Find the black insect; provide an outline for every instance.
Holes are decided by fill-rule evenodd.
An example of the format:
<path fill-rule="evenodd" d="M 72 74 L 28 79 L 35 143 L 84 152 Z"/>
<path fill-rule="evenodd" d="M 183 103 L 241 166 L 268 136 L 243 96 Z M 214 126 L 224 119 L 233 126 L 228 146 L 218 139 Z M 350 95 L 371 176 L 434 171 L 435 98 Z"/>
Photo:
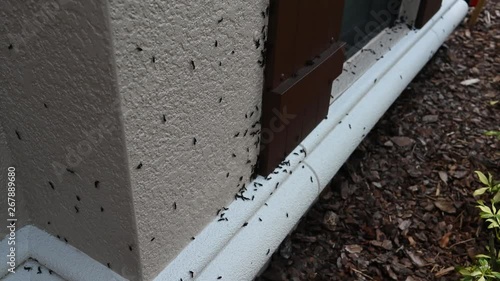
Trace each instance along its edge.
<path fill-rule="evenodd" d="M 81 199 L 77 194 L 76 197 L 77 201 L 80 201 Z"/>
<path fill-rule="evenodd" d="M 107 263 L 107 267 L 110 268 L 111 268 L 111 264 L 109 263 Z"/>
<path fill-rule="evenodd" d="M 218 280 L 222 279 L 222 276 L 218 276 L 217 279 Z"/>
<path fill-rule="evenodd" d="M 226 175 L 226 178 L 229 177 L 229 173 L 230 175 L 229 171 Z"/>
<path fill-rule="evenodd" d="M 239 132 L 235 134 L 234 137 L 238 137 L 240 133 Z"/>
<path fill-rule="evenodd" d="M 218 219 L 218 221 L 224 221 L 228 219 L 226 218 L 222 218 Z"/>
<path fill-rule="evenodd" d="M 214 47 L 218 47 L 218 42 L 219 41 L 215 40 Z"/>
<path fill-rule="evenodd" d="M 9 44 L 8 49 L 11 50 L 13 49 L 13 44 Z"/>
<path fill-rule="evenodd" d="M 339 121 L 338 124 L 341 124 L 342 122 L 343 121 Z"/>
<path fill-rule="evenodd" d="M 134 246 L 130 245 L 128 247 L 130 251 L 133 251 L 133 247 Z"/>
<path fill-rule="evenodd" d="M 350 72 L 354 75 L 356 75 L 356 73 L 354 71 Z"/>
<path fill-rule="evenodd" d="M 197 69 L 196 68 L 195 63 L 192 59 L 190 62 L 193 70 Z"/>
<path fill-rule="evenodd" d="M 52 223 L 49 221 L 46 223 L 49 225 Z"/>
<path fill-rule="evenodd" d="M 279 182 L 277 182 L 275 188 L 276 190 L 278 188 L 279 184 Z"/>
<path fill-rule="evenodd" d="M 268 206 L 268 204 L 266 203 L 263 205 Z"/>
<path fill-rule="evenodd" d="M 245 119 L 249 118 L 248 117 L 247 113 L 246 115 L 245 113 Z"/>
<path fill-rule="evenodd" d="M 311 175 L 310 179 L 311 183 L 313 183 L 313 179 Z"/>
<path fill-rule="evenodd" d="M 232 49 L 231 54 L 235 54 L 235 51 L 233 50 Z"/>
<path fill-rule="evenodd" d="M 233 152 L 232 157 L 236 157 L 236 153 L 235 155 Z"/>
<path fill-rule="evenodd" d="M 195 237 L 191 237 L 191 240 L 195 240 Z"/>
<path fill-rule="evenodd" d="M 363 130 L 366 130 L 366 127 L 363 127 Z"/>
<path fill-rule="evenodd" d="M 42 274 L 41 268 L 39 265 L 38 268 L 37 274 Z"/>
<path fill-rule="evenodd" d="M 166 123 L 167 119 L 166 121 L 166 116 L 167 115 L 163 114 L 162 119 L 163 123 Z"/>
<path fill-rule="evenodd" d="M 154 63 L 156 62 L 156 60 L 155 56 L 152 56 L 151 58 L 151 62 Z"/>
<path fill-rule="evenodd" d="M 253 194 L 251 200 L 253 201 L 255 197 Z"/>
<path fill-rule="evenodd" d="M 287 212 L 286 215 L 287 219 L 289 216 Z"/>
<path fill-rule="evenodd" d="M 177 209 L 177 205 L 175 201 L 173 204 L 174 211 L 175 210 Z"/>
<path fill-rule="evenodd" d="M 73 174 L 75 174 L 75 171 L 69 168 L 66 168 L 67 171 Z"/>
<path fill-rule="evenodd" d="M 195 277 L 194 276 L 194 272 L 193 271 L 189 271 L 191 278 Z"/>
<path fill-rule="evenodd" d="M 224 207 L 222 208 L 226 211 L 230 209 L 229 208 Z"/>
<path fill-rule="evenodd" d="M 248 225 L 248 222 L 246 222 L 241 226 L 244 227 Z"/>
<path fill-rule="evenodd" d="M 60 235 L 56 235 L 57 238 L 60 239 L 61 239 Z"/>
<path fill-rule="evenodd" d="M 222 62 L 219 62 L 219 66 L 223 65 L 222 64 Z"/>
<path fill-rule="evenodd" d="M 222 18 L 218 20 L 217 23 L 220 24 L 223 20 L 223 18 Z"/>
<path fill-rule="evenodd" d="M 258 218 L 261 223 L 262 221 L 262 219 L 260 218 Z"/>
<path fill-rule="evenodd" d="M 377 81 L 377 79 L 374 79 L 374 83 L 378 82 Z"/>
<path fill-rule="evenodd" d="M 101 212 L 104 212 L 104 208 L 102 207 L 100 207 Z"/>
<path fill-rule="evenodd" d="M 401 74 L 400 77 L 401 81 L 403 78 Z"/>
<path fill-rule="evenodd" d="M 140 52 L 144 50 L 140 47 L 138 45 L 136 48 L 136 51 Z"/>
<path fill-rule="evenodd" d="M 255 107 L 257 111 L 259 111 L 259 107 L 256 105 Z"/>
<path fill-rule="evenodd" d="M 349 129 L 352 129 L 351 124 L 349 124 Z"/>
<path fill-rule="evenodd" d="M 151 242 L 155 240 L 155 237 L 152 237 L 154 238 L 151 238 L 150 242 L 151 240 Z"/>
<path fill-rule="evenodd" d="M 65 237 L 64 240 L 67 244 L 68 242 L 68 241 Z"/>
<path fill-rule="evenodd" d="M 46 103 L 44 103 L 44 107 L 47 108 L 48 108 L 48 107 Z"/>
<path fill-rule="evenodd" d="M 261 43 L 260 44 L 260 39 L 256 39 L 258 40 L 254 40 L 255 48 L 258 49 L 260 47 Z"/>
<path fill-rule="evenodd" d="M 218 216 L 221 211 L 221 209 L 218 209 L 216 215 Z"/>
<path fill-rule="evenodd" d="M 18 139 L 21 140 L 22 140 L 22 139 L 19 132 L 16 130 L 15 131 L 15 132 L 17 136 Z"/>
<path fill-rule="evenodd" d="M 49 269 L 49 274 L 52 275 L 53 271 Z"/>
<path fill-rule="evenodd" d="M 24 270 L 28 271 L 28 272 L 32 270 L 32 267 L 24 266 Z"/>
<path fill-rule="evenodd" d="M 79 208 L 76 206 L 74 206 L 76 213 L 79 213 Z"/>
<path fill-rule="evenodd" d="M 197 141 L 197 139 L 195 138 L 193 138 L 193 145 L 196 145 Z"/>
<path fill-rule="evenodd" d="M 95 188 L 98 188 L 99 187 L 100 181 L 95 181 L 94 184 Z"/>
<path fill-rule="evenodd" d="M 298 152 L 304 153 L 305 156 L 307 156 L 306 151 L 303 149 L 302 149 Z"/>
<path fill-rule="evenodd" d="M 254 113 L 253 110 L 250 114 L 250 117 L 252 117 Z"/>
<path fill-rule="evenodd" d="M 143 165 L 141 161 L 137 166 L 136 169 L 141 169 Z"/>
<path fill-rule="evenodd" d="M 242 175 L 239 179 L 239 181 L 242 181 L 243 177 Z"/>
<path fill-rule="evenodd" d="M 266 256 L 269 255 L 270 251 L 270 249 L 268 249 L 266 255 Z"/>
<path fill-rule="evenodd" d="M 55 190 L 54 184 L 50 181 L 48 182 L 52 189 Z"/>

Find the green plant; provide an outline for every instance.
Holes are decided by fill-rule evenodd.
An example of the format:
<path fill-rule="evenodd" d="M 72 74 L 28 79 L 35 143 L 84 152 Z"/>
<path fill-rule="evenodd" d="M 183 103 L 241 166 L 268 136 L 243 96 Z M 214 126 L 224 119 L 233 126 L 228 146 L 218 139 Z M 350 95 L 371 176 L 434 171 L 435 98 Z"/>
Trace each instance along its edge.
<path fill-rule="evenodd" d="M 500 241 L 500 210 L 498 205 L 500 202 L 500 182 L 495 181 L 492 175 L 488 173 L 488 176 L 479 171 L 475 171 L 476 174 L 479 180 L 484 186 L 475 190 L 473 194 L 474 197 L 486 194 L 489 195 L 491 205 L 487 204 L 482 200 L 477 200 L 477 207 L 480 211 L 480 217 L 488 223 L 488 229 L 492 229 L 493 231 L 492 235 L 490 235 L 489 244 L 486 248 L 489 254 L 483 254 L 477 255 L 475 263 L 467 267 L 458 267 L 458 272 L 463 276 L 461 280 L 464 281 L 487 281 L 500 280 L 500 272 L 498 271 L 500 267 L 500 251 L 498 251 L 496 246 Z"/>
<path fill-rule="evenodd" d="M 479 171 L 475 171 L 475 172 L 478 177 L 480 182 L 485 185 L 485 186 L 478 189 L 474 191 L 473 195 L 474 197 L 482 195 L 487 191 L 491 194 L 495 194 L 494 195 L 492 199 L 493 203 L 495 203 L 500 202 L 500 182 L 495 181 L 490 173 L 488 173 L 488 177 L 481 172 Z"/>
<path fill-rule="evenodd" d="M 493 131 L 486 131 L 484 134 L 484 135 L 489 136 L 496 136 L 499 140 L 500 138 L 500 131 L 496 131 L 492 130 Z"/>
<path fill-rule="evenodd" d="M 479 281 L 496 280 L 500 280 L 500 272 L 493 271 L 490 265 L 489 261 L 490 257 L 485 255 L 479 255 L 475 257 L 478 258 L 477 263 L 468 267 L 464 267 L 459 269 L 459 273 L 463 276 L 462 281 Z"/>

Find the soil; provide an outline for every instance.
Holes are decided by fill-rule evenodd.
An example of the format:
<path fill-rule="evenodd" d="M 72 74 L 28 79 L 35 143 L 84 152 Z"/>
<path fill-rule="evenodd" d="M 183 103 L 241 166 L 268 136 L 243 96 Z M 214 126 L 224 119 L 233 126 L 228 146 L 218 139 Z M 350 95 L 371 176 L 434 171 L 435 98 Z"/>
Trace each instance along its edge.
<path fill-rule="evenodd" d="M 496 179 L 500 178 L 499 138 L 483 135 L 488 130 L 500 130 L 500 104 L 493 105 L 489 102 L 500 100 L 500 60 L 498 48 L 500 41 L 500 3 L 489 0 L 476 25 L 470 28 L 463 24 L 454 32 L 437 53 L 386 113 L 337 174 L 315 204 L 274 255 L 267 269 L 255 280 L 262 281 L 289 280 L 460 280 L 454 267 L 471 263 L 475 255 L 484 252 L 489 231 L 479 219 L 472 192 L 481 186 L 473 171 L 491 172 Z"/>

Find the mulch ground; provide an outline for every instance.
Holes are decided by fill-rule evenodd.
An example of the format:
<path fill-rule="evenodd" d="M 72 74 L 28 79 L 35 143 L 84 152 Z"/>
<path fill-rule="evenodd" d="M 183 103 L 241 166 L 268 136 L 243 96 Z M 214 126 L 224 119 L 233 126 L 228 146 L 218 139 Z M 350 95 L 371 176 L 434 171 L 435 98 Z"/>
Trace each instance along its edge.
<path fill-rule="evenodd" d="M 476 26 L 469 28 L 464 25 L 460 26 L 378 123 L 327 187 L 316 203 L 274 255 L 267 270 L 255 280 L 263 281 L 286 280 L 460 280 L 454 266 L 469 264 L 475 255 L 484 252 L 487 230 L 479 219 L 472 192 L 480 186 L 473 170 L 490 171 L 498 180 L 500 173 L 499 139 L 483 135 L 486 130 L 500 130 L 500 105 L 490 105 L 491 101 L 500 100 L 500 59 L 498 54 L 500 39 L 500 3 L 490 1 Z"/>

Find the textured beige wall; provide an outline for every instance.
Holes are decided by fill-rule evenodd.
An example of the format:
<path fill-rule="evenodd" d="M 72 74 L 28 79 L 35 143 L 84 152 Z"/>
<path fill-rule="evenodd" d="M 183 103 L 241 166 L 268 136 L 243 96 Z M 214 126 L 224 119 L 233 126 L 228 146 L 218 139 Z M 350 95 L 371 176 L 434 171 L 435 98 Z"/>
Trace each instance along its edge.
<path fill-rule="evenodd" d="M 110 6 L 119 88 L 123 105 L 125 130 L 141 253 L 146 278 L 151 278 L 179 253 L 204 226 L 214 218 L 216 210 L 230 203 L 243 183 L 247 182 L 251 174 L 251 165 L 255 164 L 258 149 L 255 144 L 258 136 L 249 134 L 260 127 L 251 127 L 260 117 L 261 96 L 263 72 L 258 63 L 263 45 L 260 32 L 268 20 L 261 15 L 267 5 L 266 0 L 250 1 L 237 0 L 197 1 L 186 0 L 174 1 L 144 1 L 110 0 Z M 135 169 L 141 163 L 141 169 Z M 253 40 L 260 40 L 257 45 Z M 177 209 L 172 208 L 175 202 Z"/>
<path fill-rule="evenodd" d="M 5 0 L 0 3 L 0 105 L 1 119 L 12 156 L 12 162 L 18 169 L 17 179 L 26 196 L 24 200 L 31 216 L 31 223 L 69 243 L 105 265 L 109 263 L 112 269 L 128 278 L 138 278 L 140 274 L 139 257 L 123 134 L 119 108 L 108 14 L 105 2 L 96 0 L 30 1 Z"/>
<path fill-rule="evenodd" d="M 0 144 L 10 148 L 13 163 L 18 167 L 18 178 L 26 193 L 25 201 L 33 224 L 64 240 L 126 277 L 133 279 L 151 279 L 169 263 L 214 216 L 217 209 L 230 203 L 241 186 L 249 180 L 258 152 L 258 135 L 261 103 L 262 69 L 258 64 L 264 44 L 262 34 L 268 19 L 263 15 L 267 5 L 265 0 L 249 3 L 242 1 L 129 1 L 113 0 L 106 3 L 99 1 L 52 0 L 43 2 L 7 0 L 0 4 L 0 41 L 6 44 L 0 51 L 0 74 L 1 122 L 4 126 L 5 138 L 0 134 Z"/>

